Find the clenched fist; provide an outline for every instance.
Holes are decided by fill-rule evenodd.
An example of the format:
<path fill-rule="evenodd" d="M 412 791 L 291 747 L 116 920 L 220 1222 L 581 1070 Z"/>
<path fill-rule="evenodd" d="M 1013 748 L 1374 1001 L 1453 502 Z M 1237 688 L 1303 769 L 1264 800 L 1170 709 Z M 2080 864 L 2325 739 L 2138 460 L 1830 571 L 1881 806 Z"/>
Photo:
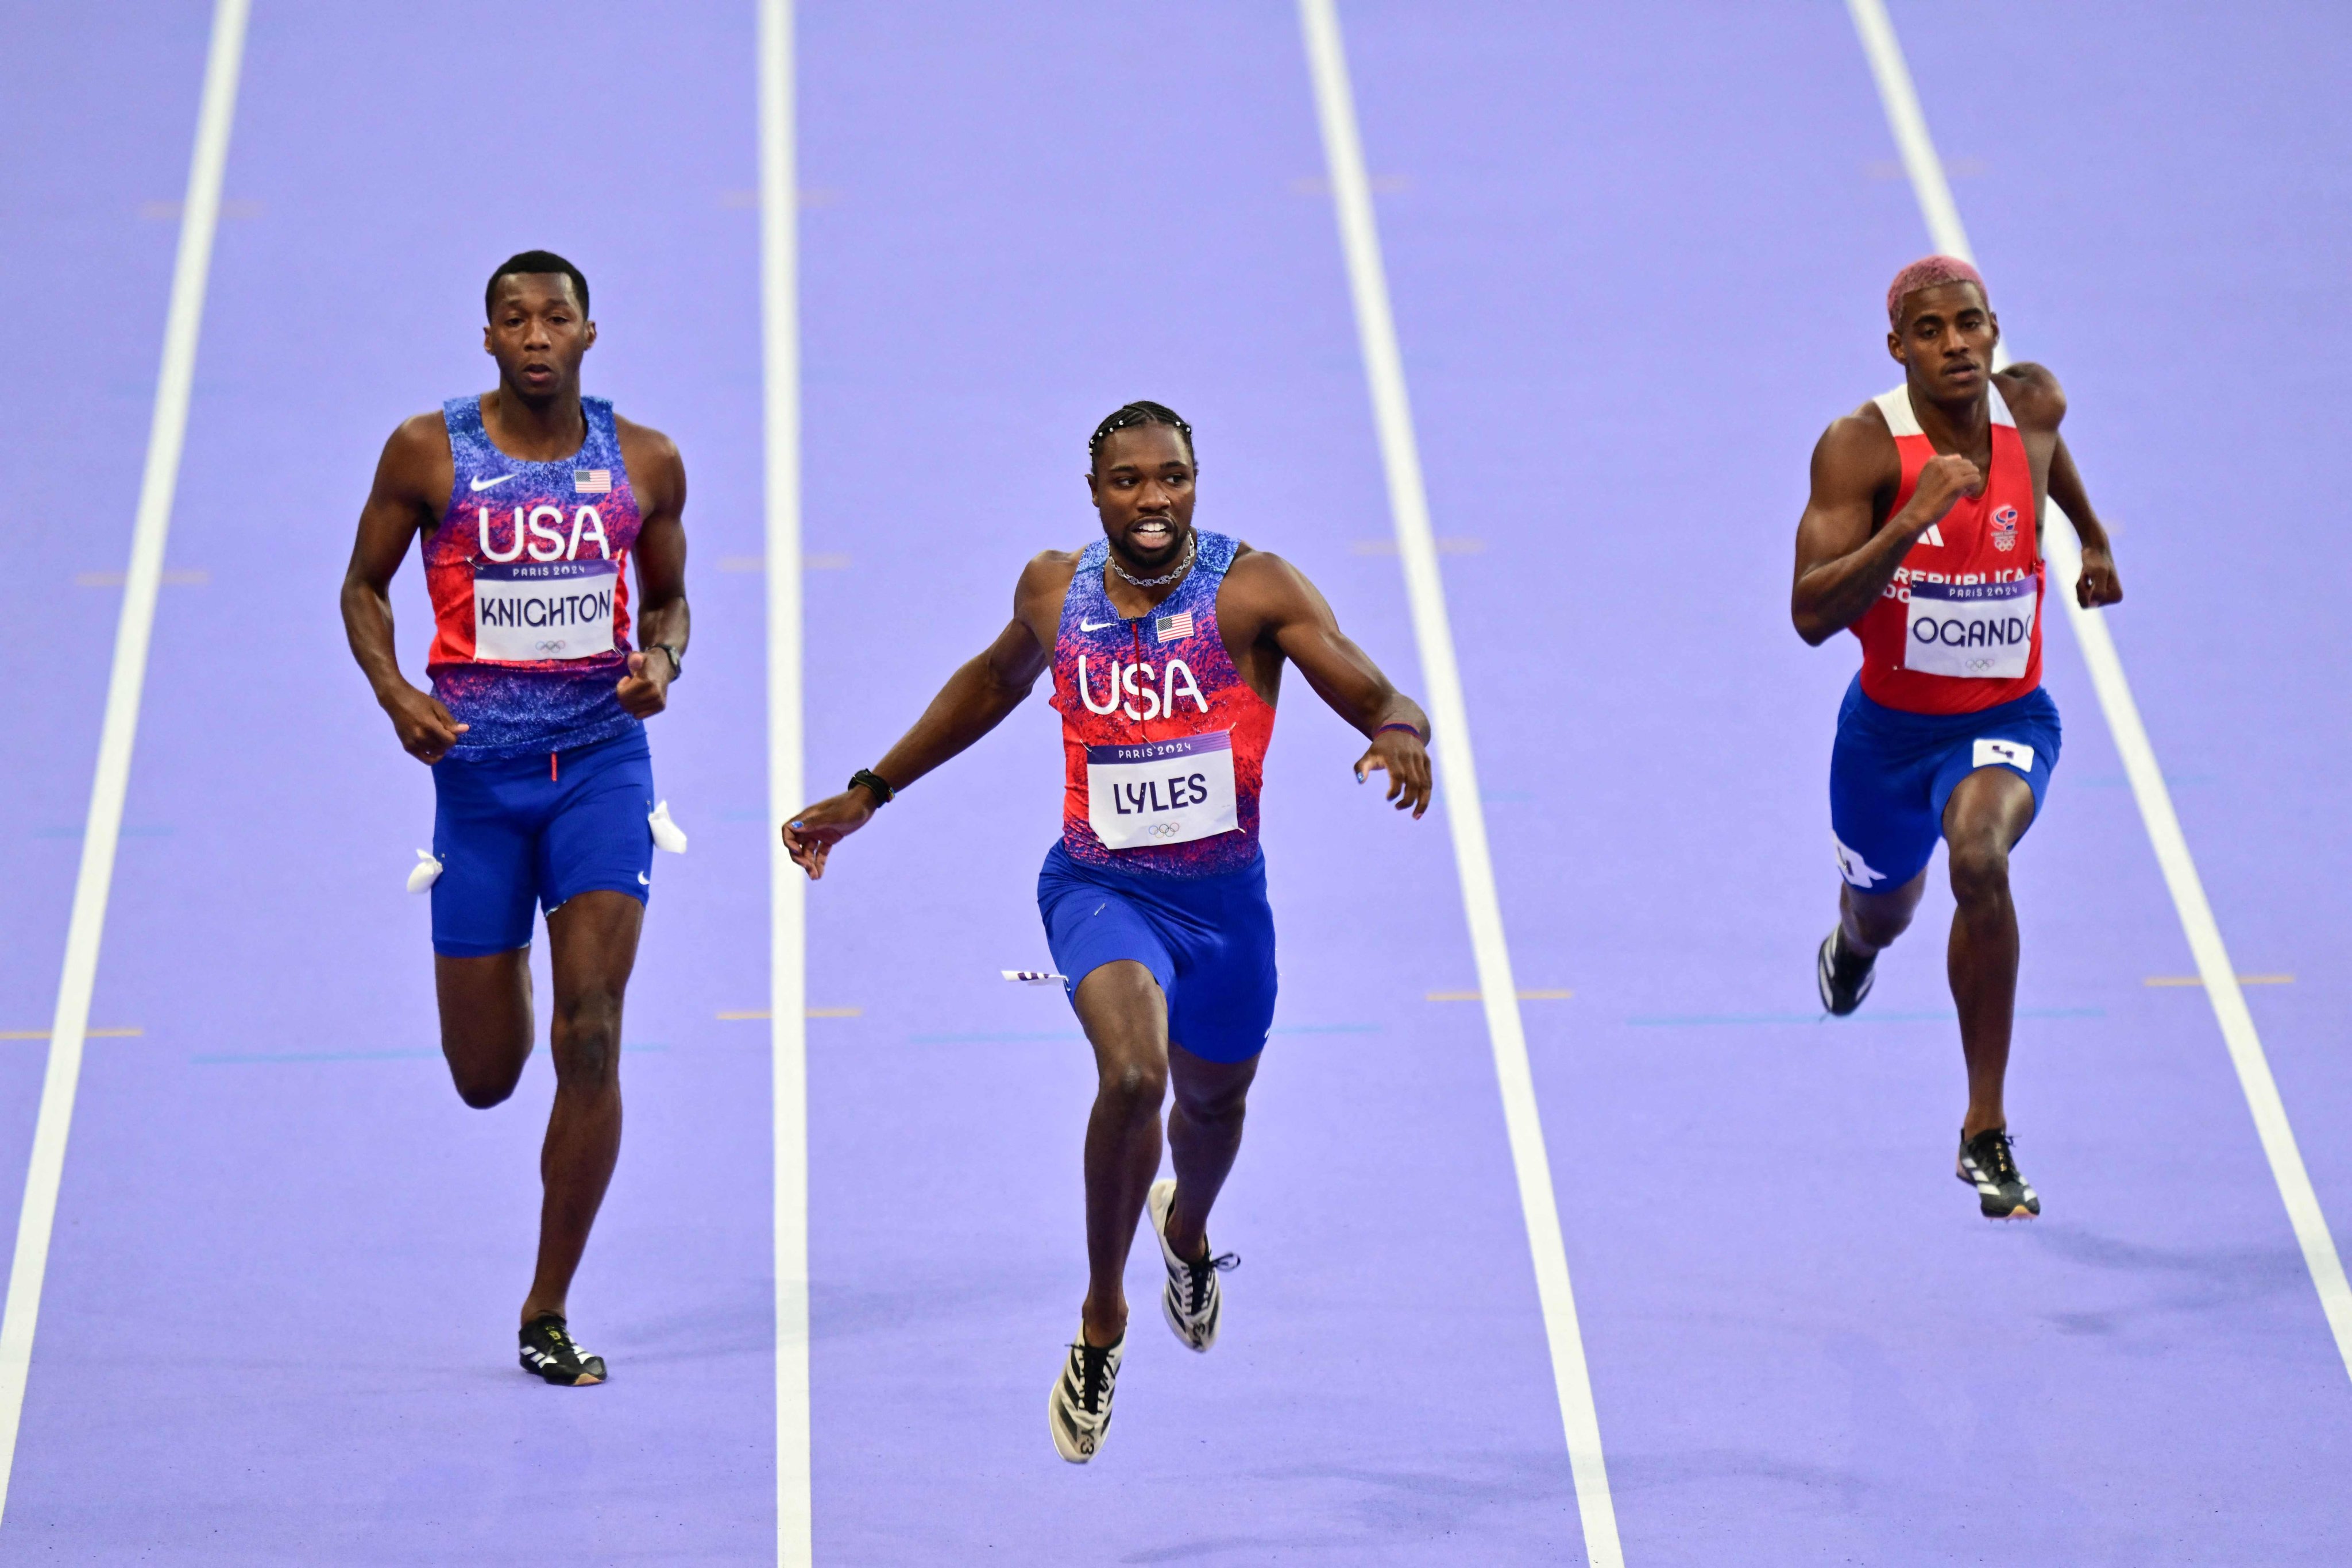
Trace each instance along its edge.
<path fill-rule="evenodd" d="M 1938 455 L 1929 459 L 1921 471 L 1911 500 L 1904 510 L 1902 524 L 1916 536 L 1940 521 L 1961 498 L 1978 496 L 1984 488 L 1984 475 L 1970 459 L 1956 455 Z"/>

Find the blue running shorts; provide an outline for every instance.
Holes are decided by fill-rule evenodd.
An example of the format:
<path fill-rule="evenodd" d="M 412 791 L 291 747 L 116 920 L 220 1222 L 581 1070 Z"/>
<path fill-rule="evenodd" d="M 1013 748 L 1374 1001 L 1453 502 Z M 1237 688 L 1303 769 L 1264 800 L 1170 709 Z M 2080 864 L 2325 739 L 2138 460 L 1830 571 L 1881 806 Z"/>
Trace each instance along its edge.
<path fill-rule="evenodd" d="M 1266 1044 L 1276 995 L 1276 942 L 1262 854 L 1239 871 L 1196 878 L 1146 876 L 1088 868 L 1071 858 L 1058 841 L 1049 851 L 1039 877 L 1038 900 L 1054 962 L 1073 998 L 1079 982 L 1103 963 L 1131 959 L 1148 967 L 1167 998 L 1170 1039 L 1195 1056 L 1224 1064 L 1255 1058 Z"/>
<path fill-rule="evenodd" d="M 2057 708 L 2043 688 L 1994 707 L 1962 714 L 1921 714 L 1888 708 L 1863 695 L 1857 675 L 1841 707 L 1831 767 L 1832 821 L 1841 874 L 1857 891 L 1890 893 L 1921 873 L 1934 851 L 1948 799 L 1963 778 L 1981 766 L 2007 765 L 2026 777 L 2032 791 L 2037 816 L 2061 749 L 2061 724 Z"/>
<path fill-rule="evenodd" d="M 551 911 L 583 891 L 613 890 L 648 900 L 653 845 L 648 817 L 656 806 L 649 749 L 642 725 L 618 737 L 558 753 L 475 761 L 446 757 L 433 766 L 436 800 L 433 848 L 444 869 L 431 889 L 433 944 L 436 954 L 485 957 L 530 945 L 535 905 Z"/>

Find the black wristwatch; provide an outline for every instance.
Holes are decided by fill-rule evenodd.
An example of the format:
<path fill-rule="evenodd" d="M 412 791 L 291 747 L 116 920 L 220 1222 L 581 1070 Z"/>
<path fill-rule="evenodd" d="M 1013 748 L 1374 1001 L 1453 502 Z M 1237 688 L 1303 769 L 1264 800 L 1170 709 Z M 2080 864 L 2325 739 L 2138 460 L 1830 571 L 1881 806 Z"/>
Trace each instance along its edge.
<path fill-rule="evenodd" d="M 886 779 L 870 770 L 861 769 L 853 774 L 847 787 L 864 787 L 873 798 L 877 808 L 889 803 L 897 793 Z"/>
<path fill-rule="evenodd" d="M 667 643 L 656 643 L 649 646 L 653 648 L 657 648 L 668 656 L 673 665 L 673 680 L 682 676 L 682 660 L 677 647 Z"/>

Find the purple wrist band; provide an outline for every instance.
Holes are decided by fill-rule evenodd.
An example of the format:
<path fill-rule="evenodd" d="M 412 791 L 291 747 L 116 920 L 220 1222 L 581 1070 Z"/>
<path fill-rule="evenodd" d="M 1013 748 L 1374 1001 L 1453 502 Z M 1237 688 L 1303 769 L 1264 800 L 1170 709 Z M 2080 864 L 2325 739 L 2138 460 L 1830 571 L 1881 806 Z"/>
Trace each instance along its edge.
<path fill-rule="evenodd" d="M 1391 731 L 1402 731 L 1413 734 L 1416 739 L 1427 743 L 1418 726 L 1400 721 L 1381 724 L 1375 731 L 1375 735 Z"/>

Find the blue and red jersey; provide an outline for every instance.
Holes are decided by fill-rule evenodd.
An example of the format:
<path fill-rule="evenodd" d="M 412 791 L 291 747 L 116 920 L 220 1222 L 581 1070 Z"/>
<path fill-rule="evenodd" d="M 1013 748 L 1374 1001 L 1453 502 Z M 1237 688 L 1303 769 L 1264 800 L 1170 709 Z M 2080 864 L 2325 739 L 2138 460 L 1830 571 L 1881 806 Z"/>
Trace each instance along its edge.
<path fill-rule="evenodd" d="M 1259 799 L 1276 710 L 1247 685 L 1227 652 L 1215 615 L 1218 592 L 1237 548 L 1231 537 L 1196 531 L 1194 564 L 1172 595 L 1139 618 L 1123 619 L 1107 593 L 1108 540 L 1097 539 L 1081 555 L 1063 607 L 1054 654 L 1054 705 L 1061 714 L 1066 756 L 1064 848 L 1076 861 L 1109 869 L 1169 877 L 1211 877 L 1245 868 L 1258 858 Z"/>
<path fill-rule="evenodd" d="M 642 520 L 626 470 L 609 400 L 583 397 L 587 437 L 575 456 L 549 463 L 514 459 L 492 446 L 484 429 L 478 395 L 448 400 L 443 407 L 455 470 L 451 497 L 439 526 L 425 542 L 422 554 L 437 629 L 426 663 L 434 694 L 467 730 L 448 755 L 472 761 L 566 750 L 624 734 L 640 723 L 619 706 L 616 690 L 631 651 L 627 569 Z"/>

